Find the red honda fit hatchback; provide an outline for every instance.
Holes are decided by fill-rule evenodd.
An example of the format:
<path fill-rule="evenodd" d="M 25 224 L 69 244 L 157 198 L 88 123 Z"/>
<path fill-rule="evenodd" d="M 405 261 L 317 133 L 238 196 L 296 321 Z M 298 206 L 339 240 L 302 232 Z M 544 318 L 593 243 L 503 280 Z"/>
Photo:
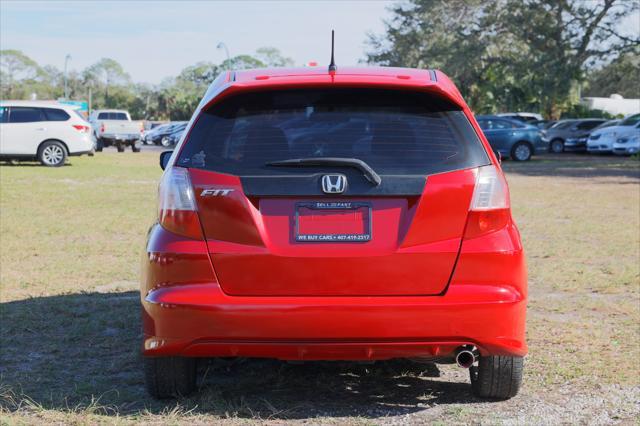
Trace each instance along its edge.
<path fill-rule="evenodd" d="M 394 68 L 345 68 L 335 71 L 310 68 L 227 72 L 214 81 L 201 102 L 173 154 L 160 157 L 165 171 L 159 186 L 159 221 L 149 230 L 141 287 L 144 334 L 143 349 L 147 387 L 152 396 L 163 397 L 188 394 L 196 385 L 196 359 L 210 357 L 265 357 L 286 360 L 381 360 L 405 357 L 468 367 L 474 395 L 500 399 L 515 396 L 522 381 L 527 290 L 525 260 L 519 234 L 511 215 L 508 188 L 499 164 L 469 108 L 452 82 L 441 71 Z"/>

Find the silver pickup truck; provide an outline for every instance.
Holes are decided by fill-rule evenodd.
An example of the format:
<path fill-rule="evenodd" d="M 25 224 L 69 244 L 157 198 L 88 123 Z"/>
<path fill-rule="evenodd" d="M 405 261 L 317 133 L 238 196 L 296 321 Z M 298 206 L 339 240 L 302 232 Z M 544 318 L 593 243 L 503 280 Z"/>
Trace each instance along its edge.
<path fill-rule="evenodd" d="M 96 142 L 96 151 L 101 152 L 104 147 L 115 146 L 118 152 L 123 152 L 127 146 L 130 146 L 133 152 L 140 152 L 140 139 L 144 124 L 140 121 L 132 121 L 128 112 L 123 110 L 94 110 L 89 117 L 89 122 L 91 123 Z"/>

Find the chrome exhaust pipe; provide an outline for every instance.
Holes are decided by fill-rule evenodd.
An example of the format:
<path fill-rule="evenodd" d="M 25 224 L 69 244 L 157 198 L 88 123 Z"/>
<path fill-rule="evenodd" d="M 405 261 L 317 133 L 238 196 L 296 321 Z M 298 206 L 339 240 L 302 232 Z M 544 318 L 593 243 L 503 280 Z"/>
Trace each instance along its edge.
<path fill-rule="evenodd" d="M 474 363 L 476 359 L 475 354 L 471 350 L 462 348 L 458 350 L 455 357 L 455 362 L 459 367 L 467 369 L 471 367 Z"/>

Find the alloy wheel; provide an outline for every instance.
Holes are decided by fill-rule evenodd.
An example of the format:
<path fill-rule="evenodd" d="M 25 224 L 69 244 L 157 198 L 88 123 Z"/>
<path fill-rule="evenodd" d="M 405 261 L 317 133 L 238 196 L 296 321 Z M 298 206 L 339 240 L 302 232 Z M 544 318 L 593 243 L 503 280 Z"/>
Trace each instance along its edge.
<path fill-rule="evenodd" d="M 515 158 L 519 161 L 525 161 L 529 159 L 531 155 L 531 150 L 529 146 L 525 144 L 520 144 L 522 145 L 517 146 L 514 152 Z"/>
<path fill-rule="evenodd" d="M 63 148 L 58 145 L 50 145 L 45 147 L 42 153 L 43 162 L 49 165 L 56 165 L 60 163 L 64 158 L 64 153 Z"/>

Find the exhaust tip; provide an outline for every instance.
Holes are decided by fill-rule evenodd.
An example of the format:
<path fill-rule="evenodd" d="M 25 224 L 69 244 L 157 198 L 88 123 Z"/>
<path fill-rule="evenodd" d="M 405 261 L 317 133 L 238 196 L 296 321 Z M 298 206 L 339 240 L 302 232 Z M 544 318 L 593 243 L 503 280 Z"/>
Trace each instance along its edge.
<path fill-rule="evenodd" d="M 467 369 L 471 367 L 475 361 L 475 354 L 471 351 L 466 349 L 462 349 L 457 352 L 455 359 L 456 363 L 459 367 Z"/>

